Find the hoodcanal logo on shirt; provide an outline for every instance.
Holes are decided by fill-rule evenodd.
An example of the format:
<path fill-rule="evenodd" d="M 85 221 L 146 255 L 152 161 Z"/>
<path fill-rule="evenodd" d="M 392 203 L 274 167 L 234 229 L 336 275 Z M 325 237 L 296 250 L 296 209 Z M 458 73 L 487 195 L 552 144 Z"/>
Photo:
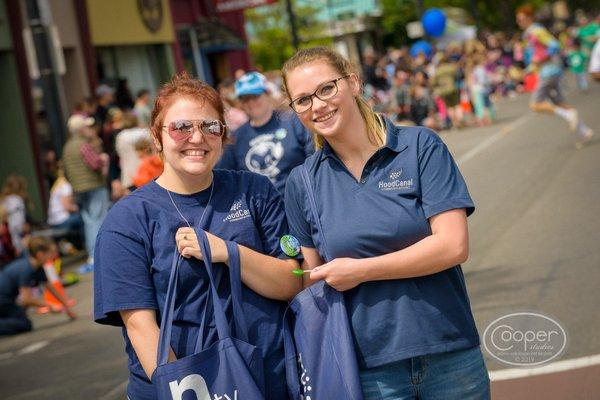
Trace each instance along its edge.
<path fill-rule="evenodd" d="M 239 201 L 234 202 L 231 208 L 229 213 L 223 220 L 223 222 L 232 222 L 241 220 L 247 218 L 251 216 L 249 209 L 244 209 L 242 204 L 242 200 L 237 200 Z"/>
<path fill-rule="evenodd" d="M 414 186 L 413 178 L 403 180 L 399 179 L 402 175 L 403 172 L 401 168 L 399 171 L 395 171 L 391 172 L 387 180 L 380 180 L 378 183 L 378 188 L 384 191 L 397 190 L 410 189 Z"/>

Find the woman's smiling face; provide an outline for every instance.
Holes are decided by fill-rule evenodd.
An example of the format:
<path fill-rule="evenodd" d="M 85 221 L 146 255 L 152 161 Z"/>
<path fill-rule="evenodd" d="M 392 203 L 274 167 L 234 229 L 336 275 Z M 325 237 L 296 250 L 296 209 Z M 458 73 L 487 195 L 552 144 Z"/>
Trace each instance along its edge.
<path fill-rule="evenodd" d="M 168 126 L 172 121 L 183 120 L 219 120 L 219 113 L 206 102 L 185 98 L 179 98 L 170 105 L 164 116 L 162 134 L 162 147 L 165 167 L 165 171 L 170 170 L 178 174 L 190 175 L 196 178 L 211 172 L 221 156 L 223 149 L 222 138 L 217 136 L 204 134 L 195 126 L 191 135 L 186 139 L 179 141 L 174 140 L 168 133 Z"/>
<path fill-rule="evenodd" d="M 324 84 L 337 80 L 337 93 L 326 100 L 322 100 L 312 95 L 312 108 L 298 114 L 298 116 L 305 127 L 327 139 L 332 137 L 349 128 L 348 123 L 351 119 L 351 114 L 358 111 L 355 97 L 359 94 L 360 88 L 357 76 L 350 74 L 346 78 L 340 79 L 343 75 L 324 60 L 317 60 L 299 66 L 291 70 L 286 77 L 287 90 L 292 100 L 311 95 Z"/>

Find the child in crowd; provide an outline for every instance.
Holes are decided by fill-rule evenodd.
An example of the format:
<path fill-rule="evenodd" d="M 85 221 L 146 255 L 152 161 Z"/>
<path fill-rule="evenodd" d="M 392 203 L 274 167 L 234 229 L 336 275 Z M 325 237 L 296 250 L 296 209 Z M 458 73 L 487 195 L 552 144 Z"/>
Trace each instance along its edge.
<path fill-rule="evenodd" d="M 586 54 L 582 51 L 579 39 L 574 39 L 569 49 L 567 56 L 568 63 L 570 70 L 576 78 L 578 86 L 581 91 L 587 91 L 589 87 L 586 68 L 587 63 L 587 59 Z"/>
<path fill-rule="evenodd" d="M 135 145 L 135 149 L 140 161 L 137 171 L 133 179 L 133 184 L 138 188 L 146 184 L 159 176 L 163 171 L 163 163 L 160 157 L 155 153 L 150 140 L 145 138 L 137 141 Z"/>

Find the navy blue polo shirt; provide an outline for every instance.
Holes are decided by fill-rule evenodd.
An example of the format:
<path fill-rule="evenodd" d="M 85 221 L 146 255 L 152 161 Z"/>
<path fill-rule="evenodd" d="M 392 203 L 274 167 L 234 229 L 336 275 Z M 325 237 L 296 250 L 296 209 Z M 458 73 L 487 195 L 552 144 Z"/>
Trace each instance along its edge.
<path fill-rule="evenodd" d="M 152 181 L 116 203 L 109 212 L 98 234 L 95 253 L 94 300 L 94 318 L 97 323 L 124 326 L 118 311 L 132 309 L 152 309 L 161 311 L 164 306 L 175 242 L 175 231 L 187 225 L 178 213 L 164 188 Z M 275 257 L 284 257 L 279 245 L 279 238 L 288 232 L 282 199 L 268 179 L 254 173 L 214 170 L 214 192 L 203 220 L 203 228 L 222 238 Z M 286 303 L 265 298 L 242 284 L 243 306 L 249 330 L 248 334 L 250 343 L 260 348 L 265 359 L 266 386 L 269 390 L 268 399 L 287 399 L 282 338 L 282 318 Z M 209 280 L 202 262 L 192 257 L 180 263 L 178 294 L 175 307 L 171 345 L 178 358 L 192 354 L 203 316 L 209 285 Z M 157 398 L 154 389 L 143 369 L 126 333 L 123 328 L 129 362 L 130 377 L 127 395 L 133 400 Z M 187 195 L 172 193 L 173 201 L 192 226 L 197 226 L 209 199 L 209 188 L 198 193 Z M 219 294 L 226 305 L 227 320 L 232 321 L 228 268 L 223 264 L 215 264 Z M 218 339 L 210 306 L 205 336 L 208 346 Z"/>
<path fill-rule="evenodd" d="M 9 263 L 0 272 L 0 305 L 14 305 L 18 296 L 20 287 L 33 287 L 43 283 L 48 282 L 43 267 L 36 268 L 30 263 L 28 255 L 26 253 L 24 256 Z"/>
<path fill-rule="evenodd" d="M 314 146 L 309 132 L 301 123 L 295 113 L 275 110 L 270 120 L 262 126 L 254 127 L 248 122 L 238 128 L 232 135 L 233 144 L 226 145 L 223 156 L 216 168 L 251 171 L 268 177 L 279 192 L 283 195 L 286 181 L 289 174 L 294 167 L 303 163 L 306 158 L 314 152 Z"/>
<path fill-rule="evenodd" d="M 387 135 L 386 144 L 376 152 L 366 164 L 360 182 L 355 179 L 327 144 L 306 161 L 323 229 L 320 233 L 313 222 L 299 167 L 293 170 L 286 186 L 285 204 L 291 233 L 298 238 L 302 246 L 316 248 L 323 256 L 321 234 L 325 237 L 332 257 L 367 258 L 391 253 L 410 246 L 431 234 L 428 218 L 448 210 L 465 208 L 468 216 L 475 209 L 464 181 L 449 151 L 437 134 L 423 127 L 398 127 L 386 120 Z M 416 278 L 366 282 L 344 293 L 360 365 L 363 368 L 370 368 L 416 356 L 468 348 L 478 345 L 479 340 L 471 310 L 461 267 L 458 265 L 438 273 Z"/>

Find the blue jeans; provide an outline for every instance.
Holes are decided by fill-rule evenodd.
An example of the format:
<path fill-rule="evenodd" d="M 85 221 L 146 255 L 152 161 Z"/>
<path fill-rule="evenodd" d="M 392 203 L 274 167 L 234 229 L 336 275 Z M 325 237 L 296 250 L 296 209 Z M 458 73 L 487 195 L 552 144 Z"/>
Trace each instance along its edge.
<path fill-rule="evenodd" d="M 365 400 L 485 400 L 490 399 L 490 390 L 488 374 L 479 346 L 469 349 L 415 357 L 386 365 L 359 371 Z"/>
<path fill-rule="evenodd" d="M 79 204 L 84 226 L 86 248 L 89 257 L 93 257 L 95 242 L 97 234 L 106 215 L 110 204 L 108 191 L 105 187 L 101 187 L 77 194 L 77 200 Z"/>

